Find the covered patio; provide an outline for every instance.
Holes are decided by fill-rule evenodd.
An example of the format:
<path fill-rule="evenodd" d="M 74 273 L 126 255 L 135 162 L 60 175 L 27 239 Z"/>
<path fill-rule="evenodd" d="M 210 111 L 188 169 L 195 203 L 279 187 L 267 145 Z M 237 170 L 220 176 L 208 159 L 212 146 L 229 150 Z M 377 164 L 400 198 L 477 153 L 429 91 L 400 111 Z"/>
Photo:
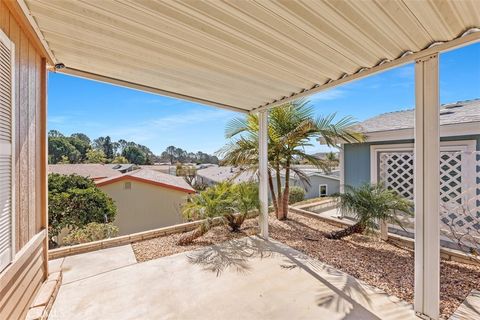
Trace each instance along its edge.
<path fill-rule="evenodd" d="M 268 109 L 375 73 L 415 61 L 416 104 L 415 123 L 415 206 L 417 211 L 415 225 L 415 311 L 419 316 L 435 319 L 439 318 L 439 150 L 439 96 L 438 63 L 440 53 L 480 40 L 480 12 L 476 1 L 386 1 L 344 1 L 340 2 L 262 1 L 257 2 L 237 1 L 218 2 L 186 1 L 175 2 L 131 1 L 120 2 L 106 1 L 44 1 L 22 0 L 18 2 L 52 61 L 51 70 L 245 113 L 258 113 L 260 121 L 259 134 L 259 157 L 262 245 L 268 240 L 267 147 Z M 315 305 L 313 297 L 307 297 L 305 302 L 318 308 L 311 309 L 305 306 L 296 311 L 331 312 L 333 318 L 382 318 L 397 317 L 400 313 L 385 314 L 390 308 L 380 307 L 385 302 L 397 308 L 388 298 L 376 306 L 364 304 L 377 292 L 358 296 L 361 286 L 345 275 L 331 275 L 316 262 L 310 266 L 287 250 L 271 260 L 275 269 L 283 258 L 294 262 L 293 270 L 280 270 L 275 283 L 278 292 L 275 315 L 282 316 L 282 305 L 291 310 L 295 305 L 283 290 L 296 284 L 299 278 L 312 277 L 306 282 L 311 295 L 317 289 L 339 300 L 335 310 Z M 183 295 L 171 300 L 176 317 L 183 312 L 192 315 L 203 307 L 201 295 L 185 286 Z M 215 275 L 203 273 L 180 258 L 178 268 L 190 268 L 195 281 L 215 281 Z M 227 296 L 223 290 L 229 287 L 227 282 L 217 296 L 223 296 L 220 311 L 235 316 L 235 308 L 225 308 L 235 297 L 231 286 Z M 102 309 L 101 300 L 90 297 L 89 302 Z M 262 287 L 260 270 L 258 281 L 243 284 Z M 176 277 L 188 277 L 187 273 L 175 269 Z M 240 274 L 231 273 L 232 282 L 239 281 Z M 112 282 L 120 285 L 122 269 L 118 269 L 119 277 Z M 325 283 L 317 278 L 319 273 L 330 279 Z M 253 306 L 262 298 L 258 296 L 248 302 Z M 171 305 L 157 304 L 165 313 Z M 194 303 L 183 306 L 188 294 Z M 266 243 L 266 247 L 277 248 L 278 244 Z M 158 267 L 167 268 L 160 259 Z M 164 281 L 157 272 L 155 280 Z M 129 290 L 128 283 L 124 283 L 123 290 Z M 264 289 L 275 290 L 266 283 Z M 248 306 L 249 312 L 255 312 L 255 308 Z"/>

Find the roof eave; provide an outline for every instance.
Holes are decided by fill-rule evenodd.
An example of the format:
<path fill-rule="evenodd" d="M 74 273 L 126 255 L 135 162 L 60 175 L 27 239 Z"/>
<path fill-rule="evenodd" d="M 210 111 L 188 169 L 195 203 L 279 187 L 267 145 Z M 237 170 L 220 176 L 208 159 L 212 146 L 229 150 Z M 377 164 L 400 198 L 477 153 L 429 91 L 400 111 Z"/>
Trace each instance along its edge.
<path fill-rule="evenodd" d="M 414 128 L 405 128 L 404 129 L 388 130 L 382 131 L 368 132 L 364 132 L 366 138 L 366 142 L 395 141 L 402 140 L 410 140 L 414 139 Z M 443 137 L 468 136 L 473 135 L 480 135 L 480 122 L 465 122 L 467 123 L 446 124 L 440 126 L 440 136 Z M 322 138 L 317 139 L 321 144 L 325 145 L 326 141 Z M 349 143 L 338 141 L 339 144 L 352 144 L 356 142 Z"/>

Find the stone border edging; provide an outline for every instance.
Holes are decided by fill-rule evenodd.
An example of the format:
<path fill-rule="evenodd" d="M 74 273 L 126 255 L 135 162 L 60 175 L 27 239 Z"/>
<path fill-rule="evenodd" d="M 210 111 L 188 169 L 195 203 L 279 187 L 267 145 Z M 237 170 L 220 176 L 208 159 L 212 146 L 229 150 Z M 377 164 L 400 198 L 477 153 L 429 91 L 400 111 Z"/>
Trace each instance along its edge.
<path fill-rule="evenodd" d="M 51 260 L 64 257 L 103 249 L 125 245 L 137 242 L 155 238 L 172 234 L 192 231 L 205 221 L 203 220 L 196 221 L 190 222 L 160 228 L 117 237 L 100 240 L 82 244 L 72 245 L 49 250 L 48 253 L 49 260 Z M 223 217 L 216 217 L 212 219 L 214 226 L 221 225 Z M 253 211 L 248 214 L 247 218 L 251 218 L 258 215 L 257 211 Z"/>
<path fill-rule="evenodd" d="M 441 247 L 440 252 L 441 257 L 445 260 L 458 262 L 467 264 L 476 265 L 480 265 L 478 262 L 466 254 L 460 251 L 448 248 Z M 297 208 L 293 207 L 289 207 L 289 210 L 301 215 L 312 218 L 317 219 L 338 227 L 344 227 L 349 226 L 353 223 L 348 220 L 341 220 L 337 219 L 335 220 L 320 216 L 312 212 Z M 412 250 L 414 250 L 414 240 L 409 238 L 394 234 L 389 233 L 387 242 L 389 242 L 395 245 Z"/>
<path fill-rule="evenodd" d="M 49 260 L 51 260 L 72 255 L 94 251 L 128 244 L 171 234 L 185 232 L 193 230 L 201 224 L 204 220 L 200 220 L 151 230 L 150 230 L 122 236 L 100 240 L 92 242 L 53 249 L 49 250 Z M 220 218 L 214 218 L 214 224 L 216 219 L 220 224 Z"/>

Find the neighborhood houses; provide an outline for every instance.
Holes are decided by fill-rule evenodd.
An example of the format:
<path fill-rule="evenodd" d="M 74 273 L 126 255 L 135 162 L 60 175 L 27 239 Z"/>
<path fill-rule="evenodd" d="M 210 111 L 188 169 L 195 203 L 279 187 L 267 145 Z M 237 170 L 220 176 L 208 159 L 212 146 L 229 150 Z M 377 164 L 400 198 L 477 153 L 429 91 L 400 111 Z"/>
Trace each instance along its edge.
<path fill-rule="evenodd" d="M 119 228 L 118 235 L 124 235 L 182 223 L 184 219 L 181 213 L 181 205 L 186 202 L 188 195 L 196 192 L 183 178 L 149 169 L 138 169 L 122 173 L 114 169 L 110 165 L 94 164 L 57 164 L 49 166 L 50 173 L 55 173 L 63 175 L 77 175 L 92 179 L 97 187 L 111 197 L 118 208 L 113 224 Z"/>

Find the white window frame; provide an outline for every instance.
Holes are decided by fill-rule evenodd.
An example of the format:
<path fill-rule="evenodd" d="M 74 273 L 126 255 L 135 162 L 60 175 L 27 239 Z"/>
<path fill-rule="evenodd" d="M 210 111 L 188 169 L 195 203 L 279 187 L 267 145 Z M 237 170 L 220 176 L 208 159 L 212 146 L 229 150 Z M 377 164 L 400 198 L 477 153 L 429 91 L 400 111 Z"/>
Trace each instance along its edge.
<path fill-rule="evenodd" d="M 398 144 L 372 145 L 370 147 L 370 177 L 373 184 L 378 182 L 378 154 L 382 152 L 414 151 L 414 143 L 402 143 Z M 476 151 L 476 140 L 458 140 L 454 141 L 440 141 L 440 151 L 447 151 L 471 153 Z M 470 162 L 474 160 L 470 157 L 466 157 L 464 167 L 468 169 L 463 174 L 468 189 L 475 185 L 475 179 L 476 175 L 475 168 L 475 164 Z"/>
<path fill-rule="evenodd" d="M 16 164 L 15 153 L 16 138 L 15 133 L 16 133 L 15 124 L 15 113 L 16 109 L 15 92 L 15 45 L 5 33 L 0 29 L 0 41 L 4 43 L 8 47 L 10 47 L 11 73 L 11 132 L 11 202 L 11 218 L 10 222 L 11 226 L 11 245 L 10 256 L 7 263 L 0 261 L 0 273 L 14 261 L 16 250 L 15 246 L 16 240 L 16 205 L 15 192 L 16 188 L 15 181 Z"/>
<path fill-rule="evenodd" d="M 326 184 L 319 184 L 319 197 L 325 197 L 328 196 L 328 185 Z M 325 188 L 325 194 L 326 195 L 322 196 L 321 192 L 321 188 L 324 186 Z"/>

